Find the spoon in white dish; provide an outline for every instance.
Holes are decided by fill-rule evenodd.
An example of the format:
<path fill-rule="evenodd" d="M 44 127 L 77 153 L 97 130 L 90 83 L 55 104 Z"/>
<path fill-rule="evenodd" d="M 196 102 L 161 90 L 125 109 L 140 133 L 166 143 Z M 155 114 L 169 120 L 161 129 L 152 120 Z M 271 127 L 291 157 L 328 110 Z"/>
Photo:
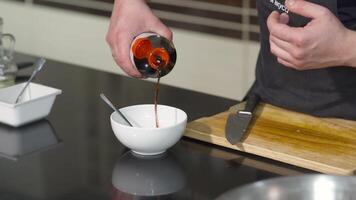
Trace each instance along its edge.
<path fill-rule="evenodd" d="M 30 83 L 37 74 L 43 67 L 46 61 L 44 58 L 41 58 L 37 60 L 35 64 L 35 69 L 32 73 L 31 76 L 24 87 L 21 91 L 17 97 L 15 101 L 15 104 L 18 103 L 18 102 L 22 96 L 24 92 Z"/>
<path fill-rule="evenodd" d="M 100 96 L 104 102 L 108 105 L 122 117 L 126 122 L 127 123 L 132 127 L 134 126 L 130 123 L 130 121 L 119 111 L 120 110 L 116 108 L 106 96 L 102 93 L 101 92 Z"/>

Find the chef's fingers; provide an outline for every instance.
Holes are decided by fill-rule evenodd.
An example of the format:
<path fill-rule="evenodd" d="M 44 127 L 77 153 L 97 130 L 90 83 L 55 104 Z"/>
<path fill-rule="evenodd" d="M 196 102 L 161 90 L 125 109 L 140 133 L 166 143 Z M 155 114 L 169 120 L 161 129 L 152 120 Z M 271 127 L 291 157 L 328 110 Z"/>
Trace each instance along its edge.
<path fill-rule="evenodd" d="M 279 22 L 283 24 L 288 24 L 289 20 L 289 15 L 286 13 L 281 13 L 279 17 Z"/>
<path fill-rule="evenodd" d="M 296 51 L 296 46 L 291 43 L 284 41 L 272 35 L 270 35 L 270 41 L 274 43 L 277 46 L 285 51 L 290 52 L 292 56 L 294 54 L 292 53 Z"/>
<path fill-rule="evenodd" d="M 316 4 L 303 0 L 286 0 L 286 3 L 285 3 L 290 12 L 292 12 L 300 15 L 306 17 L 314 19 L 320 17 L 322 17 L 326 14 L 324 13 L 330 12 L 327 8 L 320 5 Z"/>
<path fill-rule="evenodd" d="M 295 59 L 293 57 L 288 51 L 286 51 L 276 45 L 274 42 L 270 41 L 270 47 L 271 53 L 275 55 L 278 58 L 280 58 L 289 62 Z"/>
<path fill-rule="evenodd" d="M 173 40 L 173 35 L 171 30 L 166 26 L 157 18 L 153 23 L 153 26 L 150 27 L 153 28 L 149 31 L 154 32 L 166 38 L 171 41 Z"/>
<path fill-rule="evenodd" d="M 303 59 L 298 59 L 293 56 L 291 52 L 286 51 L 279 47 L 273 42 L 270 42 L 271 48 L 271 52 L 277 57 L 277 61 L 281 64 L 287 67 L 294 68 L 292 69 L 302 70 L 306 69 L 305 62 Z"/>
<path fill-rule="evenodd" d="M 278 62 L 284 66 L 292 68 L 296 69 L 295 68 L 295 66 L 291 63 L 283 59 L 278 57 L 277 60 Z"/>
<path fill-rule="evenodd" d="M 270 34 L 284 41 L 289 42 L 293 42 L 297 39 L 295 38 L 299 38 L 301 34 L 302 28 L 295 27 L 291 27 L 284 23 L 281 23 L 280 20 L 280 15 L 277 11 L 273 11 L 269 16 L 267 20 L 267 24 Z"/>
<path fill-rule="evenodd" d="M 114 40 L 110 42 L 111 44 L 112 54 L 115 61 L 118 66 L 125 72 L 130 76 L 138 78 L 142 77 L 142 76 L 136 68 L 135 68 L 130 59 L 130 52 L 131 40 L 129 39 L 124 39 L 127 38 L 131 38 L 128 36 L 126 37 L 122 35 L 121 36 L 117 36 L 111 40 Z"/>

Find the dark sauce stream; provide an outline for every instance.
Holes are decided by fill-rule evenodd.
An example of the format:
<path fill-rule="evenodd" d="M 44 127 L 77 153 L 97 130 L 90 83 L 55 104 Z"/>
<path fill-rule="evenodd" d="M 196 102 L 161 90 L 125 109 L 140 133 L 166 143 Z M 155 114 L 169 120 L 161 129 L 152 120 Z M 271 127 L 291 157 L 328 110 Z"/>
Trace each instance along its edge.
<path fill-rule="evenodd" d="M 159 82 L 160 84 L 160 78 L 162 77 L 158 76 L 157 81 L 155 88 L 155 97 L 154 102 L 155 106 L 154 104 L 155 114 L 155 120 L 156 128 L 159 128 L 159 124 L 158 115 L 157 108 L 159 93 L 160 87 Z"/>

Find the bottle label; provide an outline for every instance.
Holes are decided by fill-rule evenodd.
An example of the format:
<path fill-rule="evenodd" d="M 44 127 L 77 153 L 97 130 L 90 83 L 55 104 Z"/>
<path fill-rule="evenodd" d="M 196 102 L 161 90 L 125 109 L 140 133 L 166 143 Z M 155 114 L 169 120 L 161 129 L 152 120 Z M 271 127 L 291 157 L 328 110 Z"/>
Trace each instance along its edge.
<path fill-rule="evenodd" d="M 131 63 L 135 66 L 133 51 L 133 47 L 135 44 L 139 39 L 148 38 L 150 36 L 155 35 L 159 36 L 158 34 L 151 32 L 146 32 L 142 33 L 135 37 L 131 44 L 130 49 L 130 57 Z"/>

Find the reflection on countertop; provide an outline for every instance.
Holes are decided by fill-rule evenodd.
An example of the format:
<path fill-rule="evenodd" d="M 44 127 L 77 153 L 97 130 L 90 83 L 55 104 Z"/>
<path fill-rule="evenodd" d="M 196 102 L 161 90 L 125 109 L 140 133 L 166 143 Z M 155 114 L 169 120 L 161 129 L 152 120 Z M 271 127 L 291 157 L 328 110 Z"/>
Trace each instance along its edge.
<path fill-rule="evenodd" d="M 144 157 L 133 153 L 130 150 L 121 156 L 114 167 L 112 177 L 113 193 L 112 198 L 113 200 L 138 199 L 142 198 L 147 199 L 163 199 L 170 198 L 170 196 L 182 190 L 186 184 L 186 177 L 181 167 L 174 156 L 174 155 L 168 152 L 161 155 Z"/>
<path fill-rule="evenodd" d="M 37 122 L 33 123 L 17 128 L 12 127 L 5 125 L 0 124 L 0 156 L 12 160 L 16 161 L 22 157 L 29 155 L 33 153 L 42 152 L 47 150 L 61 143 L 55 132 L 54 128 L 52 126 L 48 120 L 42 120 Z"/>

